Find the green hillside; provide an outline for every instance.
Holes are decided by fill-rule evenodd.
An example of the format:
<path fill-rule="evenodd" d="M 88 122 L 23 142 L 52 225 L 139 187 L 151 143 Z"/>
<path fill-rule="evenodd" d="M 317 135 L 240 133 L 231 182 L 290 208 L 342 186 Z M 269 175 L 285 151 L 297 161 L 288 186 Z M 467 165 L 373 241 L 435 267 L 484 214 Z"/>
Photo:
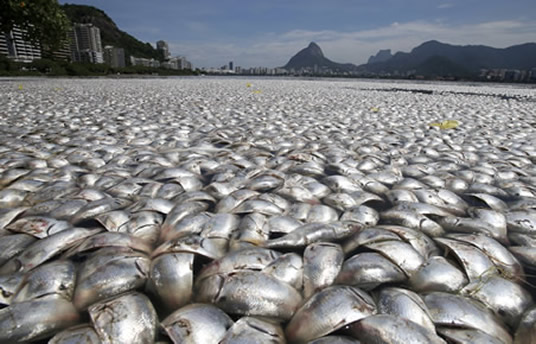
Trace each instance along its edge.
<path fill-rule="evenodd" d="M 124 48 L 127 59 L 131 56 L 160 59 L 159 53 L 148 43 L 143 43 L 127 33 L 120 30 L 110 17 L 107 16 L 105 12 L 92 6 L 68 4 L 61 6 L 72 23 L 91 23 L 100 29 L 101 35 L 102 46 L 111 45 L 118 47 Z"/>

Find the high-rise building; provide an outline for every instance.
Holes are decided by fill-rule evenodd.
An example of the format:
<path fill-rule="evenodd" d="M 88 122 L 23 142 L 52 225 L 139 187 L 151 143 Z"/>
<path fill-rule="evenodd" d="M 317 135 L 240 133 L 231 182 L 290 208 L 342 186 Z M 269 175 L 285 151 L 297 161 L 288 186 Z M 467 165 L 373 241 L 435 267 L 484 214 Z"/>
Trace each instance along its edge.
<path fill-rule="evenodd" d="M 157 68 L 161 66 L 160 62 L 158 60 L 152 59 L 142 58 L 138 57 L 130 56 L 130 61 L 131 65 L 135 66 L 138 65 L 142 66 L 149 67 Z"/>
<path fill-rule="evenodd" d="M 36 45 L 24 39 L 25 30 L 15 27 L 8 33 L 0 33 L 0 54 L 19 62 L 31 62 L 35 59 L 41 59 L 41 49 L 39 45 Z"/>
<path fill-rule="evenodd" d="M 234 69 L 234 66 L 233 61 L 230 61 L 229 64 L 229 68 L 227 68 L 231 71 L 235 70 Z"/>
<path fill-rule="evenodd" d="M 121 68 L 125 67 L 125 58 L 124 49 L 111 46 L 105 46 L 104 49 L 104 57 L 105 63 L 106 63 L 112 67 L 117 68 Z"/>
<path fill-rule="evenodd" d="M 101 42 L 100 29 L 92 24 L 82 24 L 76 23 L 71 33 L 71 44 L 72 60 L 76 62 L 104 63 L 103 55 L 103 51 Z"/>
<path fill-rule="evenodd" d="M 167 42 L 162 40 L 156 41 L 157 51 L 159 51 L 164 60 L 168 60 L 170 57 L 169 47 Z"/>

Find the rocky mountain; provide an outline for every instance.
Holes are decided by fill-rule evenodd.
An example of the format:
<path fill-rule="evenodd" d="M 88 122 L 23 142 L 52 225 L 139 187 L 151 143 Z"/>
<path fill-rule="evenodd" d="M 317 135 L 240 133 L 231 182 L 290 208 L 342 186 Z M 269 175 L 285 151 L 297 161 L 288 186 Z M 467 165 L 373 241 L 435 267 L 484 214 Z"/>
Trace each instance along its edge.
<path fill-rule="evenodd" d="M 376 55 L 372 56 L 370 56 L 368 60 L 368 64 L 383 62 L 388 60 L 393 56 L 390 49 L 386 49 L 384 50 L 380 50 Z"/>
<path fill-rule="evenodd" d="M 480 45 L 471 45 L 463 46 L 447 44 L 433 40 L 424 43 L 415 48 L 410 53 L 399 52 L 390 58 L 382 62 L 377 62 L 359 66 L 360 71 L 377 73 L 382 72 L 406 72 L 411 70 L 427 72 L 422 75 L 474 75 L 482 69 L 513 69 L 528 70 L 536 67 L 536 43 L 529 43 L 503 48 L 496 48 Z"/>
<path fill-rule="evenodd" d="M 101 35 L 101 39 L 103 47 L 109 45 L 124 48 L 126 56 L 131 56 L 160 59 L 161 57 L 157 51 L 148 43 L 144 43 L 127 33 L 119 29 L 110 17 L 103 11 L 95 7 L 83 5 L 65 4 L 62 8 L 72 23 L 91 23 L 100 29 Z"/>
<path fill-rule="evenodd" d="M 322 69 L 329 69 L 333 71 L 339 71 L 341 72 L 355 69 L 357 67 L 352 64 L 343 64 L 332 61 L 325 57 L 320 47 L 315 42 L 311 42 L 308 47 L 301 50 L 289 60 L 287 64 L 283 68 L 288 70 L 292 69 L 296 70 L 305 69 L 311 69 L 315 68 Z"/>

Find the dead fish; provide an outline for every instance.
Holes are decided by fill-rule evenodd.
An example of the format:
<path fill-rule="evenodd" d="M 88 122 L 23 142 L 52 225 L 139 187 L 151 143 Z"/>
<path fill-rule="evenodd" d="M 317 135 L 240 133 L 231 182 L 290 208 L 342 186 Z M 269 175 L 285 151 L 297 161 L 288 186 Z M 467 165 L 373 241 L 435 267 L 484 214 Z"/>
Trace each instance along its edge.
<path fill-rule="evenodd" d="M 463 288 L 460 293 L 480 301 L 492 310 L 501 319 L 507 324 L 512 327 L 517 325 L 524 311 L 533 304 L 533 300 L 529 292 L 516 283 L 497 276 L 483 276 L 480 280 L 472 282 Z M 506 294 L 508 297 L 501 297 Z"/>
<path fill-rule="evenodd" d="M 97 233 L 80 242 L 80 244 L 66 251 L 63 255 L 64 258 L 68 258 L 93 250 L 107 247 L 124 248 L 128 248 L 147 254 L 152 251 L 152 246 L 143 240 L 126 233 L 116 232 L 106 232 L 100 233 L 100 228 Z"/>
<path fill-rule="evenodd" d="M 127 206 L 130 203 L 126 200 L 118 198 L 105 198 L 90 202 L 84 206 L 72 217 L 71 222 L 75 224 L 84 220 L 90 219 L 99 214 L 115 210 L 121 209 Z"/>
<path fill-rule="evenodd" d="M 333 284 L 343 264 L 344 256 L 342 249 L 338 244 L 318 242 L 308 245 L 305 250 L 303 256 L 303 274 L 304 296 L 306 299 L 315 293 Z"/>
<path fill-rule="evenodd" d="M 536 327 L 534 326 L 536 322 L 536 307 L 532 306 L 525 311 L 522 316 L 515 332 L 515 337 L 514 344 L 533 343 L 536 341 Z"/>
<path fill-rule="evenodd" d="M 291 286 L 298 291 L 302 290 L 304 277 L 303 278 L 304 266 L 302 257 L 295 253 L 286 253 L 278 257 L 260 271 L 274 278 Z"/>
<path fill-rule="evenodd" d="M 411 245 L 401 241 L 388 240 L 388 241 L 373 242 L 365 245 L 369 249 L 376 251 L 384 256 L 394 263 L 410 278 L 425 262 L 424 257 L 419 254 Z"/>
<path fill-rule="evenodd" d="M 342 215 L 340 219 L 341 221 L 356 222 L 364 227 L 368 227 L 375 226 L 378 222 L 380 218 L 378 212 L 374 209 L 370 207 L 363 205 L 359 205 L 361 206 L 354 207 L 346 210 Z"/>
<path fill-rule="evenodd" d="M 24 234 L 14 234 L 8 235 L 0 236 L 0 266 L 2 266 L 6 261 L 22 252 L 25 248 L 34 242 L 36 238 L 30 235 Z"/>
<path fill-rule="evenodd" d="M 152 343 L 155 341 L 158 318 L 155 309 L 149 300 L 145 295 L 135 292 L 122 294 L 118 297 L 100 302 L 90 306 L 88 310 L 91 321 L 100 339 L 104 343 Z"/>
<path fill-rule="evenodd" d="M 14 232 L 23 233 L 28 234 L 40 239 L 62 231 L 72 227 L 68 222 L 40 216 L 28 216 L 19 219 L 9 224 L 6 228 Z"/>
<path fill-rule="evenodd" d="M 435 332 L 435 327 L 433 322 L 431 319 L 427 308 L 420 296 L 412 291 L 405 289 L 393 287 L 387 287 L 380 290 L 377 296 L 377 302 L 378 312 L 384 314 L 389 314 L 401 318 L 409 320 L 425 328 L 433 333 Z"/>
<path fill-rule="evenodd" d="M 446 342 L 434 332 L 407 319 L 387 314 L 379 314 L 367 317 L 351 325 L 350 326 L 350 331 L 354 337 L 366 343 L 396 344 L 413 343 L 426 344 L 430 343 L 445 344 Z"/>
<path fill-rule="evenodd" d="M 0 267 L 0 275 L 3 275 L 18 272 L 28 271 L 38 266 L 59 253 L 68 249 L 77 243 L 99 232 L 101 229 L 94 229 L 78 228 L 74 227 L 57 233 L 35 242 L 26 247 L 23 252 L 13 257 Z"/>
<path fill-rule="evenodd" d="M 13 221 L 22 213 L 29 208 L 25 207 L 19 207 L 17 208 L 12 208 L 0 209 L 0 235 L 10 234 L 9 233 L 6 229 L 7 226 Z"/>
<path fill-rule="evenodd" d="M 488 256 L 479 249 L 474 246 L 456 240 L 444 238 L 436 238 L 435 240 L 441 245 L 449 250 L 464 269 L 465 272 L 470 281 L 477 280 L 483 275 L 496 272 L 496 268 L 495 266 Z"/>
<path fill-rule="evenodd" d="M 335 281 L 336 284 L 351 285 L 367 290 L 372 289 L 381 284 L 385 283 L 405 281 L 407 277 L 404 272 L 394 263 L 379 253 L 375 253 L 364 252 L 355 255 L 344 261 L 340 272 Z"/>
<path fill-rule="evenodd" d="M 512 337 L 500 320 L 493 315 L 490 310 L 481 304 L 476 302 L 469 298 L 441 292 L 432 292 L 424 296 L 424 301 L 436 326 L 445 326 L 480 330 L 506 343 L 512 343 Z"/>
<path fill-rule="evenodd" d="M 441 256 L 433 256 L 428 259 L 409 279 L 409 283 L 413 289 L 420 292 L 429 291 L 434 291 L 457 292 L 469 283 L 465 273 Z"/>
<path fill-rule="evenodd" d="M 433 237 L 437 237 L 442 235 L 445 233 L 442 227 L 438 223 L 423 215 L 416 212 L 405 210 L 398 210 L 390 209 L 380 213 L 380 219 L 388 223 L 402 226 L 407 227 L 421 231 L 427 235 Z"/>
<path fill-rule="evenodd" d="M 58 333 L 48 341 L 49 344 L 67 344 L 72 343 L 97 344 L 102 343 L 98 336 L 96 332 L 91 325 L 87 324 L 83 324 L 68 328 Z"/>
<path fill-rule="evenodd" d="M 263 245 L 269 248 L 294 247 L 305 246 L 312 243 L 322 241 L 333 241 L 342 239 L 352 234 L 360 228 L 360 224 L 349 222 L 337 222 L 329 224 L 315 223 L 306 224 L 295 229 L 294 231 L 279 238 L 267 240 Z"/>
<path fill-rule="evenodd" d="M 169 253 L 194 253 L 212 259 L 217 259 L 223 257 L 227 251 L 227 239 L 211 238 L 204 238 L 195 234 L 190 235 L 187 235 L 171 240 L 165 242 L 152 251 L 151 257 L 154 258 L 162 254 Z"/>
<path fill-rule="evenodd" d="M 219 343 L 224 344 L 251 344 L 260 343 L 285 344 L 286 340 L 282 329 L 280 325 L 263 320 L 259 318 L 249 317 L 242 317 L 233 324 L 228 330 L 223 338 Z"/>
<path fill-rule="evenodd" d="M 476 329 L 454 328 L 445 327 L 441 327 L 436 330 L 442 337 L 453 343 L 466 344 L 504 344 L 503 341 L 486 333 Z"/>
<path fill-rule="evenodd" d="M 230 314 L 234 314 L 265 317 L 283 321 L 287 320 L 291 317 L 302 300 L 301 294 L 289 285 L 281 281 L 262 272 L 246 271 L 239 271 L 229 274 L 216 274 L 203 279 L 196 284 L 196 291 L 195 298 L 196 302 L 212 303 Z"/>
<path fill-rule="evenodd" d="M 206 277 L 216 274 L 226 274 L 242 270 L 261 270 L 268 266 L 282 255 L 279 252 L 259 247 L 253 247 L 230 252 L 228 254 L 221 258 L 212 262 L 204 267 L 196 277 L 200 280 Z"/>
<path fill-rule="evenodd" d="M 112 297 L 144 286 L 147 280 L 149 273 L 150 262 L 149 258 L 142 255 L 110 255 L 104 260 L 99 257 L 95 257 L 89 259 L 79 268 L 79 272 L 73 299 L 73 303 L 79 310 L 84 310 L 91 305 L 106 298 Z"/>
<path fill-rule="evenodd" d="M 509 231 L 528 234 L 534 234 L 536 230 L 536 211 L 530 210 L 519 210 L 506 213 L 506 220 Z"/>
<path fill-rule="evenodd" d="M 53 295 L 61 297 L 71 302 L 74 291 L 76 275 L 75 266 L 71 261 L 57 260 L 52 262 L 42 265 L 27 273 L 18 288 L 17 292 L 11 302 L 20 302 L 33 300 L 45 296 Z"/>
<path fill-rule="evenodd" d="M 7 306 L 11 304 L 13 298 L 16 294 L 24 278 L 24 273 L 15 273 L 8 275 L 0 275 L 0 306 Z"/>
<path fill-rule="evenodd" d="M 0 342 L 4 343 L 23 342 L 36 340 L 48 337 L 66 328 L 78 323 L 80 317 L 77 311 L 71 302 L 59 296 L 46 296 L 33 300 L 16 303 L 6 308 L 0 309 Z"/>
<path fill-rule="evenodd" d="M 163 320 L 161 325 L 171 339 L 175 343 L 220 343 L 223 339 L 227 331 L 232 327 L 234 323 L 228 315 L 218 308 L 212 305 L 206 304 L 196 304 L 194 303 L 178 309 Z"/>
<path fill-rule="evenodd" d="M 498 269 L 500 274 L 507 278 L 515 281 L 519 281 L 523 279 L 524 273 L 523 267 L 510 251 L 496 240 L 485 235 L 477 234 L 462 234 L 454 233 L 448 235 L 448 237 L 461 241 L 476 247 L 486 254 L 488 256 Z"/>
<path fill-rule="evenodd" d="M 175 310 L 187 304 L 192 299 L 193 277 L 194 254 L 190 253 L 170 253 L 163 254 L 152 260 L 149 272 L 148 289 L 158 297 L 164 307 L 170 310 Z"/>
<path fill-rule="evenodd" d="M 321 337 L 337 330 L 351 323 L 376 313 L 376 305 L 370 296 L 366 293 L 358 288 L 347 286 L 331 286 L 315 294 L 304 303 L 296 312 L 292 317 L 285 330 L 287 338 L 290 342 L 303 343 Z"/>

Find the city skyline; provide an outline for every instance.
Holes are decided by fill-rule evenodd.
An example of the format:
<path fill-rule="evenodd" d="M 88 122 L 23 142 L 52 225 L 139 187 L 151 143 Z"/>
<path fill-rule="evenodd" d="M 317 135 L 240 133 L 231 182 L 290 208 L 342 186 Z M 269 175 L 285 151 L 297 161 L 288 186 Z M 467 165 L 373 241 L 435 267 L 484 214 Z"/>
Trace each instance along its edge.
<path fill-rule="evenodd" d="M 321 45 L 327 56 L 338 62 L 361 64 L 380 49 L 390 49 L 394 52 L 407 51 L 425 41 L 433 39 L 452 44 L 481 44 L 500 48 L 533 41 L 536 36 L 536 21 L 533 16 L 527 15 L 536 11 L 536 2 L 524 0 L 507 3 L 499 0 L 439 1 L 412 0 L 403 3 L 395 0 L 382 0 L 373 4 L 363 1 L 338 0 L 327 3 L 313 0 L 305 4 L 295 1 L 246 2 L 230 1 L 169 2 L 158 0 L 149 3 L 139 0 L 126 2 L 97 0 L 73 0 L 59 2 L 91 5 L 103 10 L 115 21 L 120 29 L 154 46 L 159 39 L 168 42 L 171 55 L 185 56 L 198 67 L 216 67 L 232 59 L 236 66 L 250 67 L 257 66 L 277 67 L 284 65 L 297 50 L 314 41 Z"/>

